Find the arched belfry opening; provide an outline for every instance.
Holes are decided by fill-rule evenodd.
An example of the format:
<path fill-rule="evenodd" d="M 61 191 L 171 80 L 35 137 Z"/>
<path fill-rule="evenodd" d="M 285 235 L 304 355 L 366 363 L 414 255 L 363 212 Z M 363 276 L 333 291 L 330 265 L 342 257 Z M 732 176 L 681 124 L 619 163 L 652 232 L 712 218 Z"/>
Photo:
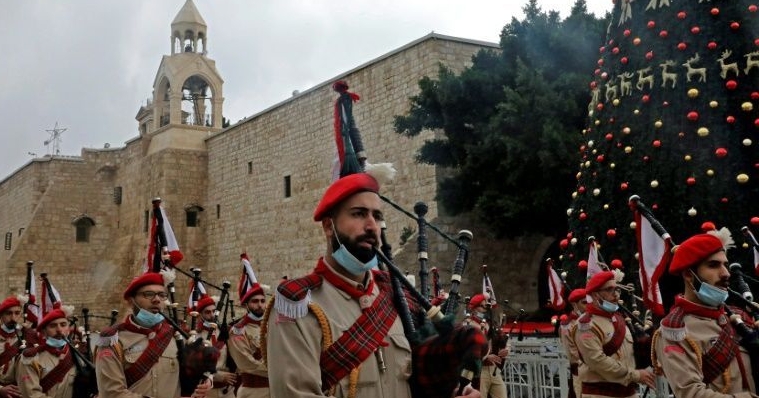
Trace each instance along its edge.
<path fill-rule="evenodd" d="M 187 0 L 171 24 L 172 30 L 171 41 L 172 39 L 172 55 L 179 53 L 195 53 L 206 54 L 208 49 L 207 36 L 207 26 L 192 0 Z"/>
<path fill-rule="evenodd" d="M 193 75 L 185 80 L 182 87 L 182 124 L 201 126 L 212 126 L 215 116 L 208 111 L 212 112 L 212 88 L 208 81 L 199 75 Z"/>

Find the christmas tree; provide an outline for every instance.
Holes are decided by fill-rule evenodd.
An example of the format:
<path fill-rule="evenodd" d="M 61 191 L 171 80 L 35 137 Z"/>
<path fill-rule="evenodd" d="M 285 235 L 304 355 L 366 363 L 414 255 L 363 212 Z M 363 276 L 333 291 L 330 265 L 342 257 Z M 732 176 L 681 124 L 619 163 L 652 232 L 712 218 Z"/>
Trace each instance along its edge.
<path fill-rule="evenodd" d="M 594 236 L 607 263 L 623 268 L 626 273 L 625 282 L 639 285 L 633 213 L 627 201 L 636 194 L 666 229 L 675 244 L 712 226 L 730 228 L 739 247 L 727 253 L 731 261 L 740 261 L 747 273 L 753 274 L 754 262 L 751 249 L 741 233 L 741 227 L 759 228 L 759 92 L 759 0 L 720 0 L 616 0 L 606 39 L 600 48 L 597 65 L 589 85 L 592 98 L 588 108 L 588 122 L 579 147 L 580 160 L 576 187 L 568 214 L 570 231 L 562 243 L 562 265 L 574 285 L 584 284 L 589 237 Z M 666 301 L 676 291 L 663 280 L 661 288 Z"/>

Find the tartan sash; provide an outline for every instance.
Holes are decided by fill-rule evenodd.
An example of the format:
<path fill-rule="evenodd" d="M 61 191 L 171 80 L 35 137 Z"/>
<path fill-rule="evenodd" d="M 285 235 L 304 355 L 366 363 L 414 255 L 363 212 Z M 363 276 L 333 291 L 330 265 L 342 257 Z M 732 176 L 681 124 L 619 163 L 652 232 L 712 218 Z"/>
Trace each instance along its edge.
<path fill-rule="evenodd" d="M 59 363 L 44 376 L 40 379 L 39 384 L 45 394 L 53 387 L 62 381 L 67 373 L 71 370 L 74 365 L 73 360 L 73 353 L 70 352 L 71 348 L 66 346 L 64 350 L 60 350 L 63 352 L 63 358 L 60 359 Z M 51 353 L 53 355 L 57 354 Z"/>
<path fill-rule="evenodd" d="M 370 307 L 366 308 L 352 326 L 347 330 L 331 345 L 321 354 L 320 361 L 322 384 L 322 390 L 327 391 L 357 367 L 381 346 L 388 345 L 383 341 L 397 316 L 393 303 L 389 284 L 378 283 L 379 293 Z"/>
<path fill-rule="evenodd" d="M 725 323 L 713 346 L 706 352 L 702 356 L 702 369 L 704 381 L 710 383 L 727 368 L 739 352 L 739 347 L 736 341 L 736 334 L 732 326 L 727 323 Z"/>
<path fill-rule="evenodd" d="M 148 346 L 133 364 L 124 370 L 127 388 L 131 387 L 135 383 L 144 377 L 157 362 L 159 358 L 170 343 L 173 337 L 173 328 L 165 321 L 160 323 L 160 328 L 155 331 L 155 336 L 148 340 Z"/>
<path fill-rule="evenodd" d="M 6 343 L 4 351 L 0 355 L 0 366 L 3 372 L 6 372 L 11 361 L 15 357 L 20 353 L 20 349 L 18 345 L 14 344 Z"/>

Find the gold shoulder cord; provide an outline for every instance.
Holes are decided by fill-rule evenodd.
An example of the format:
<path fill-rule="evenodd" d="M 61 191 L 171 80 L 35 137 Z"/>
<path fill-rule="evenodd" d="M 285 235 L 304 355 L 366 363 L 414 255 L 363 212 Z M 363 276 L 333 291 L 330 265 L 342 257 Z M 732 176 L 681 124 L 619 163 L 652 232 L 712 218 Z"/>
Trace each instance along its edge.
<path fill-rule="evenodd" d="M 314 315 L 318 322 L 322 332 L 322 352 L 326 351 L 333 343 L 333 339 L 329 322 L 325 313 L 316 303 L 312 302 L 308 304 L 309 311 Z M 266 338 L 268 330 L 268 322 L 274 302 L 273 298 L 269 302 L 265 310 L 264 317 L 262 321 L 261 332 L 262 357 L 265 365 L 268 367 L 266 345 Z M 349 383 L 348 398 L 355 398 L 357 394 L 357 388 L 359 372 L 360 372 L 358 367 L 352 370 L 349 377 Z M 335 394 L 336 386 L 333 386 L 329 392 L 330 396 Z"/>
<path fill-rule="evenodd" d="M 663 370 L 658 360 L 655 350 L 657 343 L 662 331 L 657 330 L 652 337 L 652 343 L 651 354 L 652 364 L 657 375 L 664 375 Z M 699 369 L 702 369 L 702 351 L 697 343 L 689 336 L 685 336 L 685 341 L 694 352 Z M 731 380 L 728 367 L 723 371 L 722 375 L 724 386 L 721 391 L 723 394 L 727 394 L 731 386 Z"/>

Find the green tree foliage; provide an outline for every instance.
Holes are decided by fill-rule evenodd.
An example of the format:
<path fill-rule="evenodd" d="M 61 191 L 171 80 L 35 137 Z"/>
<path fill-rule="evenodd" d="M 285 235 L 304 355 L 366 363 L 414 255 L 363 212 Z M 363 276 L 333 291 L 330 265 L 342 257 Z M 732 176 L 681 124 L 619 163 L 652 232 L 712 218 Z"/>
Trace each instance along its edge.
<path fill-rule="evenodd" d="M 560 234 L 566 231 L 567 194 L 574 186 L 574 165 L 578 134 L 585 122 L 585 109 L 590 99 L 586 86 L 598 46 L 603 37 L 605 23 L 587 12 L 585 0 L 577 1 L 570 16 L 562 21 L 557 12 L 543 12 L 535 0 L 530 0 L 524 8 L 525 20 L 513 19 L 501 32 L 500 51 L 482 51 L 472 57 L 473 65 L 457 75 L 442 65 L 436 78 L 425 77 L 419 83 L 420 93 L 412 98 L 409 114 L 395 117 L 395 131 L 410 138 L 426 130 L 440 130 L 443 134 L 425 142 L 417 154 L 417 161 L 447 168 L 450 172 L 440 182 L 438 198 L 445 210 L 453 214 L 473 211 L 487 221 L 498 236 L 511 236 L 526 233 Z"/>

